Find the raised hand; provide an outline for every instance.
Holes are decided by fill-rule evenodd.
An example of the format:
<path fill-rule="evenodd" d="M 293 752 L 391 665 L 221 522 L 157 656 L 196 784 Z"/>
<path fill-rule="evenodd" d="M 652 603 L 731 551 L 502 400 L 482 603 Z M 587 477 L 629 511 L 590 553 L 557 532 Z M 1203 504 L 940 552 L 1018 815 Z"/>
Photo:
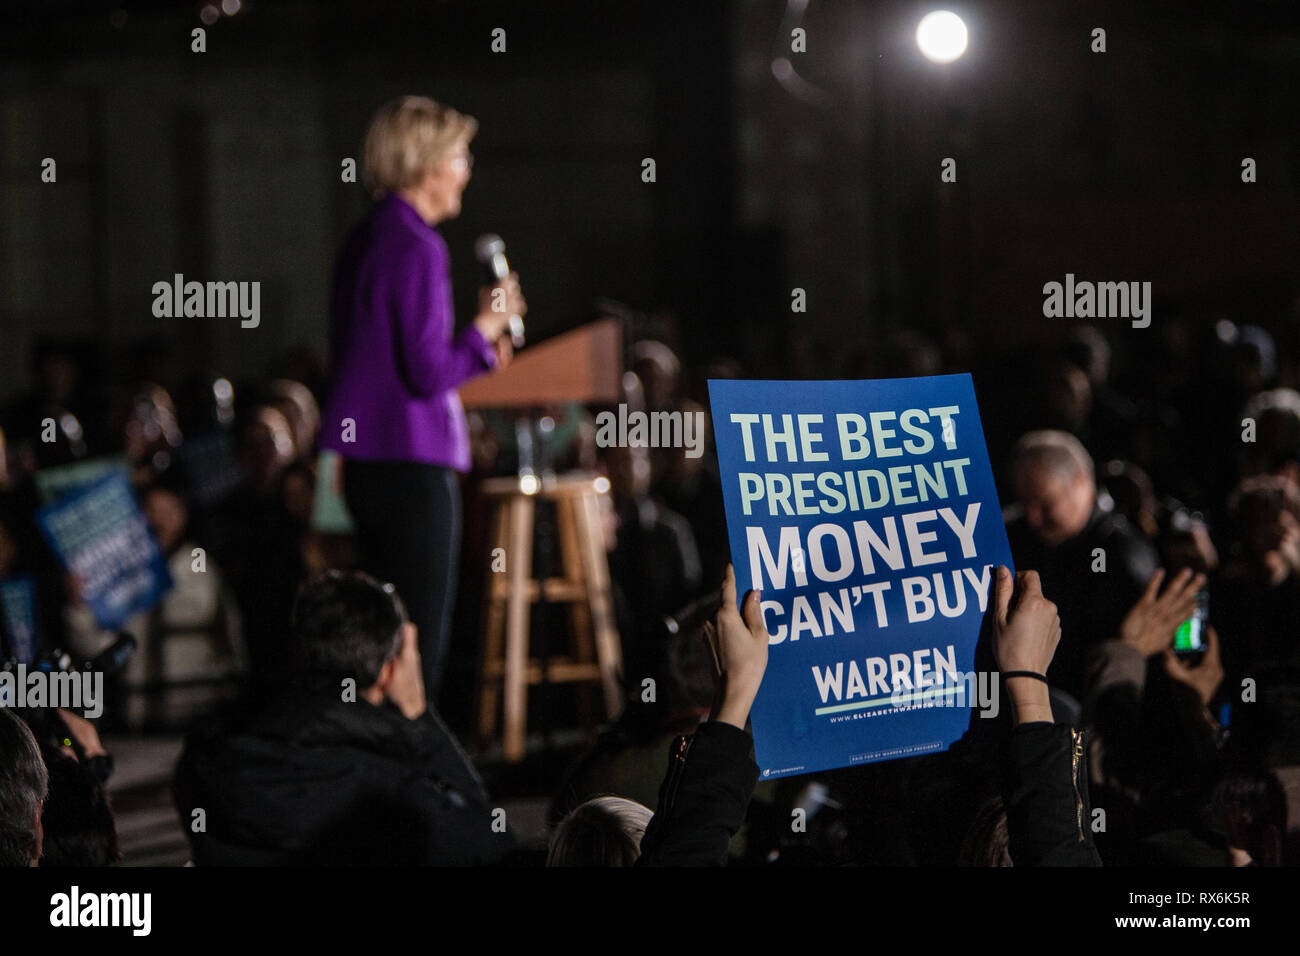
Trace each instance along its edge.
<path fill-rule="evenodd" d="M 417 639 L 417 627 L 412 623 L 408 622 L 402 625 L 402 643 L 400 651 L 394 660 L 391 679 L 384 694 L 409 719 L 415 719 L 426 711 L 427 703 L 423 682 L 421 661 Z"/>
<path fill-rule="evenodd" d="M 743 620 L 736 604 L 734 569 L 728 564 L 722 588 L 722 605 L 714 619 L 723 681 L 722 703 L 715 719 L 743 729 L 748 721 L 749 712 L 764 675 L 768 658 L 769 635 L 762 616 L 759 591 L 751 591 L 745 598 Z"/>
<path fill-rule="evenodd" d="M 1017 573 L 1014 580 L 1008 567 L 1000 566 L 996 569 L 994 600 L 994 656 L 1002 673 L 1017 671 L 1045 675 L 1061 636 L 1060 622 L 1056 605 L 1044 597 L 1038 572 L 1030 570 Z M 1015 706 L 1016 723 L 1053 721 L 1047 682 L 1030 677 L 1006 678 L 1006 686 Z"/>
<path fill-rule="evenodd" d="M 1121 622 L 1120 639 L 1148 658 L 1171 647 L 1178 625 L 1192 616 L 1196 606 L 1196 595 L 1205 584 L 1206 576 L 1184 568 L 1172 579 L 1162 593 L 1158 593 L 1165 574 L 1164 569 L 1156 569 L 1143 594 Z"/>
<path fill-rule="evenodd" d="M 1207 626 L 1207 643 L 1204 655 L 1197 665 L 1190 665 L 1180 658 L 1170 649 L 1166 650 L 1164 656 L 1164 667 L 1170 677 L 1183 683 L 1196 690 L 1203 703 L 1208 706 L 1224 677 L 1224 670 L 1221 661 L 1218 635 L 1214 628 Z"/>

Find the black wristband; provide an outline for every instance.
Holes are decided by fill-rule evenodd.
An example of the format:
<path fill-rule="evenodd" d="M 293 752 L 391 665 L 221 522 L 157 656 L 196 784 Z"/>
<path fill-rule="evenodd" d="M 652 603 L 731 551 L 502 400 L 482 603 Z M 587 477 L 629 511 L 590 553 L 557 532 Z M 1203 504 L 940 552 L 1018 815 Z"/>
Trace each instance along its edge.
<path fill-rule="evenodd" d="M 1014 677 L 1030 677 L 1051 685 L 1045 675 L 1034 672 L 1026 671 L 1008 671 L 1001 674 L 1003 680 Z"/>

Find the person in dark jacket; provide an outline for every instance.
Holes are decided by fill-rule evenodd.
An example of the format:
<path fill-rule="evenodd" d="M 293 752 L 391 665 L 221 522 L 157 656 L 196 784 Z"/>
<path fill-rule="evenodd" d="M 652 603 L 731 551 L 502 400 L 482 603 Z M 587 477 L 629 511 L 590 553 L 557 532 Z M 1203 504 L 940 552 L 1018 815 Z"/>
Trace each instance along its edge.
<path fill-rule="evenodd" d="M 1009 704 L 983 733 L 985 721 L 972 717 L 972 728 L 949 752 L 947 787 L 941 785 L 922 807 L 955 823 L 966 822 L 965 835 L 955 861 L 960 865 L 1033 867 L 1046 866 L 1101 866 L 1093 835 L 1088 778 L 1087 742 L 1076 703 L 1050 685 L 1045 677 L 1061 639 L 1062 625 L 1056 604 L 1046 598 L 1037 571 L 1020 571 L 1013 577 L 1008 568 L 997 567 L 987 620 L 993 660 L 982 666 L 996 666 Z M 936 835 L 941 844 L 953 835 L 939 827 Z"/>
<path fill-rule="evenodd" d="M 1101 864 L 1092 837 L 1087 775 L 1086 744 L 1082 731 L 1055 719 L 1046 674 L 1062 634 L 1056 605 L 1044 597 L 1039 575 L 1034 571 L 1020 571 L 1013 580 L 1009 568 L 997 567 L 992 608 L 995 657 L 1013 710 L 1013 727 L 1006 740 L 1001 769 L 1002 798 L 1007 818 L 1008 851 L 1014 866 L 1097 866 Z"/>
<path fill-rule="evenodd" d="M 1122 618 L 1142 593 L 1158 565 L 1158 555 L 1151 542 L 1122 516 L 1105 508 L 1098 496 L 1092 459 L 1076 438 L 1062 431 L 1039 431 L 1022 436 L 1013 455 L 1012 475 L 1017 503 L 1006 510 L 1006 529 L 1017 566 L 1037 569 L 1044 588 L 1060 608 L 1065 632 L 1052 664 L 1052 684 L 1079 699 L 1082 693 L 1085 660 L 1089 647 L 1117 636 Z"/>
<path fill-rule="evenodd" d="M 734 572 L 729 565 L 722 591 L 722 606 L 715 620 L 720 670 L 719 703 L 711 719 L 673 742 L 656 812 L 646 825 L 642 813 L 595 819 L 602 809 L 595 800 L 581 806 L 562 823 L 551 846 L 551 865 L 607 865 L 632 862 L 638 866 L 702 866 L 727 864 L 729 842 L 743 823 L 758 775 L 747 723 L 767 665 L 769 637 L 761 611 L 761 592 L 746 594 L 743 620 L 735 606 Z M 996 568 L 992 614 L 993 651 L 1012 706 L 1012 727 L 1001 745 L 999 772 L 1009 860 L 1016 866 L 1100 866 L 1092 835 L 1084 734 L 1067 722 L 1056 720 L 1046 674 L 1062 632 L 1056 605 L 1044 597 L 1037 572 Z M 631 829 L 635 823 L 634 845 L 628 846 Z"/>
<path fill-rule="evenodd" d="M 714 621 L 719 669 L 719 689 L 710 718 L 689 735 L 680 735 L 671 744 L 668 769 L 660 788 L 655 814 L 641 804 L 620 798 L 600 797 L 581 804 L 561 822 L 551 842 L 547 866 L 597 866 L 620 865 L 655 866 L 721 866 L 728 862 L 728 844 L 743 822 L 758 776 L 748 724 L 749 713 L 766 669 L 769 638 L 760 607 L 761 592 L 751 591 L 745 596 L 743 620 L 736 604 L 734 570 L 728 565 L 721 593 L 723 603 Z"/>
<path fill-rule="evenodd" d="M 176 803 L 199 865 L 472 865 L 497 863 L 514 849 L 513 837 L 497 822 L 480 778 L 448 729 L 425 702 L 416 632 L 394 590 L 361 573 L 328 572 L 307 585 L 295 603 L 293 631 L 297 645 L 296 682 L 281 698 L 245 720 L 195 731 L 187 740 L 176 776 Z"/>
<path fill-rule="evenodd" d="M 1223 676 L 1218 635 L 1214 627 L 1208 627 L 1206 650 L 1195 666 L 1172 651 L 1177 627 L 1193 615 L 1205 577 L 1184 567 L 1159 591 L 1166 572 L 1158 570 L 1144 594 L 1125 617 L 1117 638 L 1093 647 L 1087 670 L 1085 713 L 1093 741 L 1090 754 L 1093 794 L 1107 808 L 1107 827 L 1099 842 L 1107 864 L 1131 864 L 1141 836 L 1153 829 L 1170 829 L 1192 824 L 1199 815 L 1204 782 L 1217 776 L 1221 733 L 1209 708 Z"/>
<path fill-rule="evenodd" d="M 669 767 L 660 791 L 657 812 L 647 827 L 638 866 L 726 865 L 730 841 L 742 824 L 759 775 L 748 725 L 749 715 L 766 670 L 770 637 L 764 621 L 759 590 L 746 593 L 743 603 L 743 620 L 737 607 L 734 569 L 728 564 L 721 592 L 722 605 L 714 621 L 719 670 L 719 703 L 709 721 L 700 726 L 693 735 L 679 737 L 670 752 Z"/>

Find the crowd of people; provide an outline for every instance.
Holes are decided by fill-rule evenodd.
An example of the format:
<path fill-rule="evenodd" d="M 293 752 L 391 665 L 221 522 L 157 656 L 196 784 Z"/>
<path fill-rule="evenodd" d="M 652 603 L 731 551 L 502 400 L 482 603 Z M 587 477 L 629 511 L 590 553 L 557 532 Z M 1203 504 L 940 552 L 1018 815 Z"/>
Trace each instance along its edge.
<path fill-rule="evenodd" d="M 1111 355 L 1115 337 L 1083 325 L 1036 349 L 1025 376 L 999 374 L 995 361 L 971 366 L 913 330 L 861 362 L 862 376 L 973 371 L 1017 573 L 997 575 L 982 669 L 1045 675 L 1006 678 L 1011 713 L 981 722 L 947 752 L 759 783 L 746 723 L 766 662 L 767 634 L 755 604 L 726 603 L 714 624 L 725 681 L 700 634 L 664 634 L 662 618 L 719 586 L 732 595 L 721 482 L 712 452 L 691 459 L 676 449 L 597 446 L 592 408 L 546 408 L 549 467 L 607 475 L 606 541 L 623 653 L 627 708 L 554 784 L 549 846 L 518 841 L 451 727 L 467 723 L 454 679 L 435 708 L 425 696 L 417 639 L 401 593 L 363 573 L 354 540 L 317 520 L 337 462 L 318 454 L 325 375 L 309 351 L 281 357 L 261 380 L 175 379 L 165 349 L 143 348 L 128 386 L 103 389 L 82 352 L 51 341 L 36 350 L 31 388 L 8 403 L 0 422 L 0 580 L 34 581 L 40 654 L 60 649 L 86 660 L 113 642 L 36 529 L 42 474 L 109 459 L 124 468 L 175 583 L 158 603 L 126 623 L 139 648 L 114 678 L 102 728 L 187 734 L 176 776 L 176 808 L 197 863 L 693 864 L 1276 865 L 1296 862 L 1293 822 L 1300 804 L 1300 398 L 1295 374 L 1261 327 L 1184 322 L 1175 333 Z M 120 858 L 106 782 L 112 766 L 94 724 L 73 714 L 0 710 L 0 863 L 107 865 Z M 473 673 L 481 584 L 491 560 L 479 478 L 514 472 L 519 461 L 510 418 L 472 413 L 460 589 L 447 673 Z M 708 411 L 705 379 L 750 375 L 732 358 L 684 372 L 672 330 L 629 347 L 621 399 L 633 410 Z M 1201 652 L 1174 653 L 1175 632 L 1201 612 L 1208 622 Z M 639 693 L 647 676 L 661 689 L 652 702 Z"/>

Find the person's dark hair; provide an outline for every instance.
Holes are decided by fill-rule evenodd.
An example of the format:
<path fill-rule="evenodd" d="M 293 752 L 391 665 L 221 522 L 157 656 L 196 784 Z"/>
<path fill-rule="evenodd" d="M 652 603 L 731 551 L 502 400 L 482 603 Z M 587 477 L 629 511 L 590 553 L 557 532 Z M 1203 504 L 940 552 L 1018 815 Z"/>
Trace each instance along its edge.
<path fill-rule="evenodd" d="M 408 618 L 403 604 L 393 588 L 361 572 L 328 571 L 307 583 L 299 593 L 293 611 L 293 632 L 296 646 L 298 674 L 309 682 L 338 682 L 345 678 L 355 679 L 359 688 L 369 688 L 378 681 L 383 664 L 400 650 L 401 628 Z"/>
<path fill-rule="evenodd" d="M 38 746 L 30 730 L 22 720 L 6 708 L 0 708 L 0 866 L 29 866 L 37 852 L 37 822 L 41 806 L 48 792 L 48 774 Z"/>
<path fill-rule="evenodd" d="M 313 494 L 316 487 L 316 467 L 314 462 L 300 458 L 288 465 L 279 477 L 278 486 L 278 496 L 281 502 L 286 502 L 285 492 L 290 480 L 295 477 L 300 477 Z"/>
<path fill-rule="evenodd" d="M 1274 472 L 1289 464 L 1300 462 L 1300 394 L 1290 388 L 1277 388 L 1256 393 L 1243 408 L 1240 418 L 1255 421 L 1257 431 L 1253 442 L 1243 442 L 1240 455 L 1243 476 Z"/>
<path fill-rule="evenodd" d="M 634 865 L 640 856 L 642 839 L 654 812 L 636 801 L 612 796 L 604 796 L 588 800 L 572 811 L 559 825 L 552 839 L 546 866 L 580 866 L 613 867 Z"/>
<path fill-rule="evenodd" d="M 77 347 L 63 340 L 42 336 L 34 344 L 29 354 L 29 368 L 34 372 L 39 371 L 49 360 L 61 360 L 77 366 L 81 364 Z"/>
<path fill-rule="evenodd" d="M 169 468 L 156 476 L 137 492 L 137 498 L 142 506 L 149 495 L 155 492 L 169 494 L 178 500 L 188 515 L 193 516 L 195 509 L 195 500 L 192 486 L 180 468 Z"/>
<path fill-rule="evenodd" d="M 1228 499 L 1228 513 L 1235 527 L 1235 534 L 1240 538 L 1246 526 L 1252 522 L 1272 523 L 1278 519 L 1282 511 L 1290 512 L 1293 517 L 1300 519 L 1300 494 L 1288 479 L 1272 475 L 1258 475 L 1241 481 L 1231 492 Z"/>
<path fill-rule="evenodd" d="M 1287 832 L 1287 807 L 1286 792 L 1274 772 L 1257 768 L 1252 770 L 1236 770 L 1227 772 L 1216 782 L 1211 791 L 1211 807 L 1216 817 L 1223 819 L 1225 814 L 1234 819 L 1241 832 L 1228 834 L 1230 839 L 1235 838 L 1245 844 L 1239 847 L 1248 851 L 1253 859 L 1260 862 L 1269 855 L 1268 842 Z"/>
<path fill-rule="evenodd" d="M 102 785 L 84 766 L 69 756 L 52 756 L 48 762 L 50 785 L 42 816 L 44 835 L 40 865 L 44 867 L 57 866 L 98 867 L 116 865 L 121 859 L 112 809 Z"/>
<path fill-rule="evenodd" d="M 993 796 L 983 803 L 968 828 L 959 851 L 958 866 L 971 867 L 1007 867 L 1014 866 L 1009 853 L 1009 836 L 1005 809 L 1001 796 Z"/>
<path fill-rule="evenodd" d="M 1095 326 L 1083 325 L 1070 330 L 1062 347 L 1062 357 L 1084 371 L 1093 385 L 1104 383 L 1109 375 L 1111 356 L 1111 349 L 1103 334 Z"/>

